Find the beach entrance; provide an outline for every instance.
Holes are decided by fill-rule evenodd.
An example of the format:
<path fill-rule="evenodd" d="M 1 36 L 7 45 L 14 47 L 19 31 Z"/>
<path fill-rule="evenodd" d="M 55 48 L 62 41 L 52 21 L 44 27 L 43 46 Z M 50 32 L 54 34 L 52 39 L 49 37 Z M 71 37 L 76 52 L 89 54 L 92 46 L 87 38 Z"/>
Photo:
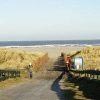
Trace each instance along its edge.
<path fill-rule="evenodd" d="M 77 70 L 66 70 L 66 65 L 63 54 L 57 58 L 53 59 L 49 59 L 48 62 L 42 70 L 35 74 L 33 74 L 33 78 L 31 80 L 29 79 L 23 82 L 16 85 L 16 84 L 9 88 L 3 89 L 0 90 L 0 100 L 79 100 L 77 99 L 86 100 L 93 99 L 100 100 L 97 98 L 100 98 L 99 93 L 99 88 L 95 88 L 100 86 L 100 81 L 91 80 L 87 77 L 89 76 L 88 74 L 86 78 L 80 76 L 82 75 L 78 73 Z M 70 56 L 73 56 L 75 55 L 79 52 L 75 52 L 77 53 Z"/>

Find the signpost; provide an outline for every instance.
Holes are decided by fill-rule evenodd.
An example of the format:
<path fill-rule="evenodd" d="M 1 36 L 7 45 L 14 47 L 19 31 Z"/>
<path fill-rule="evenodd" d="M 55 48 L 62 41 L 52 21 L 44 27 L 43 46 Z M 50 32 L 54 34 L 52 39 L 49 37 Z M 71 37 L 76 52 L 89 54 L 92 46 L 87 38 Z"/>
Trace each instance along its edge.
<path fill-rule="evenodd" d="M 75 57 L 74 60 L 74 68 L 77 69 L 82 69 L 83 71 L 83 58 L 81 57 Z"/>

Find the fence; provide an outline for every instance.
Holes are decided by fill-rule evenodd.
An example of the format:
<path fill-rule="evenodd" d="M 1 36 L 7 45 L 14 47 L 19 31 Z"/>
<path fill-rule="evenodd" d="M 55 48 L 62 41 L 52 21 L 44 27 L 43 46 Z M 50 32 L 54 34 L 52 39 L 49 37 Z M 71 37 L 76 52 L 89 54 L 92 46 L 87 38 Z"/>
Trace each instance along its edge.
<path fill-rule="evenodd" d="M 0 70 L 0 81 L 1 81 L 5 80 L 9 78 L 13 78 L 20 77 L 20 71 L 16 70 Z"/>
<path fill-rule="evenodd" d="M 84 75 L 84 76 L 89 78 L 92 79 L 98 79 L 99 81 L 100 77 L 100 71 L 98 70 L 71 70 L 69 71 L 74 73 L 75 76 L 77 73 L 78 77 L 79 75 L 80 77 Z"/>

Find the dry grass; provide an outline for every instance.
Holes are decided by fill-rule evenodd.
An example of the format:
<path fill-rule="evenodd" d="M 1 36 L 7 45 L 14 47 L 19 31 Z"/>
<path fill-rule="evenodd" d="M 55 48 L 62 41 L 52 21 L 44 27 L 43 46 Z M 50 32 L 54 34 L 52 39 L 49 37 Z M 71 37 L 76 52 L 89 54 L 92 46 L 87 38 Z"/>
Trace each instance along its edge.
<path fill-rule="evenodd" d="M 27 65 L 28 67 L 31 62 L 32 66 L 32 70 L 35 72 L 36 70 L 36 72 L 42 69 L 43 69 L 43 68 L 48 61 L 48 55 L 47 53 L 37 52 L 31 52 L 17 49 L 13 49 L 9 48 L 11 49 L 5 48 L 1 48 L 0 51 L 0 69 L 19 69 L 21 72 L 21 77 L 17 78 L 12 78 L 11 80 L 11 78 L 4 81 L 0 82 L 0 88 L 3 88 L 8 87 L 14 85 L 16 86 L 17 83 L 24 82 L 26 81 L 26 83 L 29 79 L 29 75 L 26 69 Z"/>
<path fill-rule="evenodd" d="M 84 65 L 85 69 L 99 69 L 100 71 L 100 46 L 96 46 L 98 47 L 90 47 L 83 49 L 79 55 L 77 56 L 82 56 L 84 59 Z"/>
<path fill-rule="evenodd" d="M 21 78 L 17 78 L 11 79 L 11 78 L 4 81 L 0 82 L 0 89 L 3 89 L 11 86 L 15 86 L 19 83 L 21 83 L 29 81 L 29 79 L 20 77 Z"/>
<path fill-rule="evenodd" d="M 31 62 L 33 66 L 33 69 L 38 70 L 40 66 L 44 64 L 48 59 L 48 54 L 47 54 L 40 52 L 29 52 L 22 50 L 15 49 L 17 50 L 13 49 L 9 49 L 3 48 L 4 49 L 0 49 L 0 69 L 22 69 L 29 65 Z"/>

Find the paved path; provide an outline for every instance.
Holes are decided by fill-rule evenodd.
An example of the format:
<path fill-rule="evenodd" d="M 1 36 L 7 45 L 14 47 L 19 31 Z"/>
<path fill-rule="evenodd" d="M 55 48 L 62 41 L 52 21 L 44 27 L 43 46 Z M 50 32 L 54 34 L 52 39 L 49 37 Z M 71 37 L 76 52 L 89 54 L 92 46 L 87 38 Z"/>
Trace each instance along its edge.
<path fill-rule="evenodd" d="M 0 100 L 65 100 L 63 94 L 61 90 L 60 91 L 59 82 L 60 78 L 55 79 L 57 78 L 53 79 L 49 79 L 51 80 L 45 79 L 35 79 L 34 81 L 34 79 L 28 82 L 21 84 L 18 85 L 10 88 L 8 89 L 0 90 Z"/>
<path fill-rule="evenodd" d="M 0 90 L 0 100 L 67 100 L 64 96 L 64 94 L 62 90 L 60 88 L 59 82 L 62 78 L 63 74 L 62 73 L 62 69 L 61 65 L 62 65 L 60 62 L 61 59 L 59 59 L 55 62 L 54 67 L 56 71 L 47 71 L 47 72 L 44 77 L 44 78 L 40 76 L 44 73 L 41 73 L 39 77 L 41 78 L 34 78 L 31 80 L 27 82 L 20 84 L 17 85 L 9 88 L 9 89 Z M 58 70 L 58 66 L 60 70 L 59 72 Z M 54 74 L 56 75 L 53 76 L 52 78 L 53 73 Z M 48 77 L 52 77 L 51 79 Z"/>

